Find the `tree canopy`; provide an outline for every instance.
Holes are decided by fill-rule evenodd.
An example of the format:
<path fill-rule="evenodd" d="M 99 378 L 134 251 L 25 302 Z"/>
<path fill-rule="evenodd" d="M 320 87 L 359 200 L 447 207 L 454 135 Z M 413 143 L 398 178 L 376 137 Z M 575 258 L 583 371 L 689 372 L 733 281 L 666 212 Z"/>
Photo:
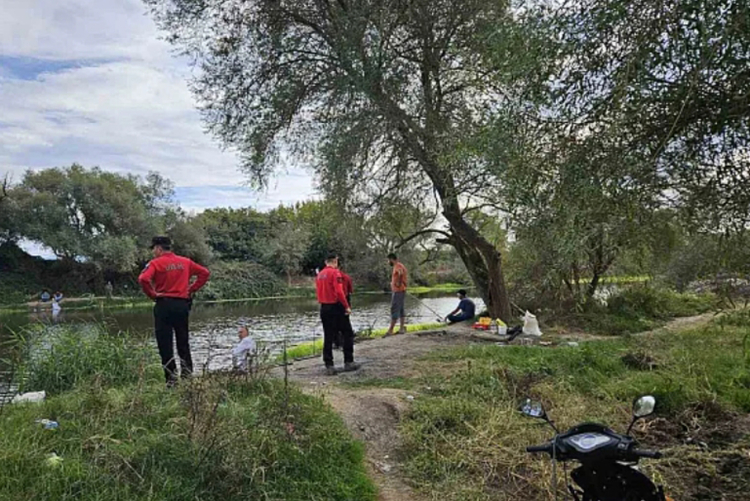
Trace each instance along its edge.
<path fill-rule="evenodd" d="M 244 168 L 255 182 L 261 185 L 277 164 L 282 152 L 309 161 L 318 170 L 325 193 L 348 202 L 360 200 L 372 205 L 395 197 L 415 204 L 430 205 L 448 222 L 448 230 L 436 230 L 458 251 L 494 316 L 510 317 L 499 251 L 465 218 L 468 212 L 496 202 L 489 197 L 497 177 L 472 155 L 456 155 L 457 145 L 481 131 L 491 115 L 499 110 L 520 106 L 543 78 L 544 71 L 522 75 L 509 59 L 498 65 L 486 59 L 481 49 L 489 37 L 499 37 L 508 58 L 534 49 L 533 39 L 523 35 L 536 26 L 532 21 L 526 26 L 523 12 L 511 10 L 510 3 L 484 0 L 350 1 L 276 1 L 146 0 L 160 26 L 168 32 L 168 39 L 194 60 L 200 71 L 192 84 L 208 129 L 225 144 L 239 149 Z"/>

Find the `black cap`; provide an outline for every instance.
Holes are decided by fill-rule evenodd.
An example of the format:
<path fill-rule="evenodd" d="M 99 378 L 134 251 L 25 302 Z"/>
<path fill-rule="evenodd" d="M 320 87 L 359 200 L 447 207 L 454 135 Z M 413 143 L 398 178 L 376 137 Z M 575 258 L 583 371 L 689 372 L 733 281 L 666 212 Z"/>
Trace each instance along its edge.
<path fill-rule="evenodd" d="M 170 238 L 165 236 L 157 236 L 152 239 L 151 249 L 155 248 L 153 247 L 159 246 L 165 249 L 170 249 L 172 244 Z"/>

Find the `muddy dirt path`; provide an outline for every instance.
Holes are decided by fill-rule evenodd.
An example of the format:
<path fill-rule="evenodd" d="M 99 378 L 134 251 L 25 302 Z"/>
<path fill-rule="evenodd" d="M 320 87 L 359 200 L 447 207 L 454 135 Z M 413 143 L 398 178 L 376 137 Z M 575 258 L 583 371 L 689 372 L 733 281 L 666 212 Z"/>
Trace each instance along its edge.
<path fill-rule="evenodd" d="M 370 381 L 374 379 L 411 378 L 419 375 L 418 359 L 431 352 L 464 345 L 497 343 L 501 339 L 488 333 L 479 333 L 462 324 L 440 330 L 408 334 L 365 341 L 355 345 L 355 359 L 363 365 L 358 372 L 340 374 L 334 377 L 326 376 L 319 357 L 296 361 L 289 366 L 288 376 L 306 392 L 324 398 L 342 418 L 353 435 L 365 444 L 368 470 L 379 491 L 379 501 L 424 501 L 406 480 L 399 461 L 399 422 L 414 398 L 411 391 L 369 385 L 361 387 L 356 386 L 357 381 Z M 662 328 L 640 334 L 647 335 L 706 324 L 714 315 L 710 314 L 673 320 Z M 543 336 L 542 341 L 554 343 L 571 340 L 584 341 L 603 339 L 607 337 L 568 332 Z M 342 353 L 338 350 L 334 354 L 337 367 L 343 365 Z M 283 368 L 276 368 L 275 375 L 282 376 Z"/>

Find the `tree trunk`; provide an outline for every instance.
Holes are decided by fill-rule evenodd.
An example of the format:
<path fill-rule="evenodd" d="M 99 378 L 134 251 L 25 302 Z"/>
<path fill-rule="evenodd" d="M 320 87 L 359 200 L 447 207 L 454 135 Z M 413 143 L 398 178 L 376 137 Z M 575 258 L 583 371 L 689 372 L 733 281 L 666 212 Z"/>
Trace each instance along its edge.
<path fill-rule="evenodd" d="M 512 319 L 511 304 L 507 293 L 502 265 L 502 256 L 492 243 L 487 240 L 474 228 L 465 221 L 459 211 L 446 206 L 444 213 L 450 224 L 453 234 L 449 242 L 455 248 L 465 265 L 485 304 L 492 318 L 499 318 L 508 324 Z"/>

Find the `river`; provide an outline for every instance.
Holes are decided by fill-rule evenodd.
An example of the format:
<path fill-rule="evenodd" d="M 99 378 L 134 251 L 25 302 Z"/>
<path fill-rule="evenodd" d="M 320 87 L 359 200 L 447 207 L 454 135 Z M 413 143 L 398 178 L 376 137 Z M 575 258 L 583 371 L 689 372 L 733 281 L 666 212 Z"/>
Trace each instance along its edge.
<path fill-rule="evenodd" d="M 319 318 L 317 302 L 313 299 L 280 299 L 275 300 L 217 304 L 196 304 L 191 315 L 191 347 L 196 368 L 206 366 L 209 370 L 227 367 L 231 362 L 230 350 L 236 344 L 238 327 L 246 323 L 256 341 L 271 345 L 272 349 L 278 351 L 283 341 L 289 346 L 314 340 L 322 336 L 322 326 Z M 21 330 L 31 324 L 42 323 L 53 329 L 60 324 L 74 325 L 96 323 L 106 326 L 107 330 L 114 333 L 125 331 L 135 336 L 151 337 L 153 318 L 150 308 L 140 308 L 113 310 L 77 310 L 66 311 L 64 305 L 61 313 L 53 319 L 51 312 L 19 314 L 0 316 L 0 360 L 2 356 L 2 345 L 12 337 L 12 332 Z M 389 327 L 389 294 L 368 294 L 355 296 L 352 301 L 354 310 L 351 318 L 354 331 Z M 454 295 L 429 294 L 420 297 L 406 296 L 407 323 L 414 324 L 436 322 L 437 312 L 444 316 L 451 312 L 459 303 Z M 475 299 L 478 313 L 484 308 L 481 299 Z"/>

